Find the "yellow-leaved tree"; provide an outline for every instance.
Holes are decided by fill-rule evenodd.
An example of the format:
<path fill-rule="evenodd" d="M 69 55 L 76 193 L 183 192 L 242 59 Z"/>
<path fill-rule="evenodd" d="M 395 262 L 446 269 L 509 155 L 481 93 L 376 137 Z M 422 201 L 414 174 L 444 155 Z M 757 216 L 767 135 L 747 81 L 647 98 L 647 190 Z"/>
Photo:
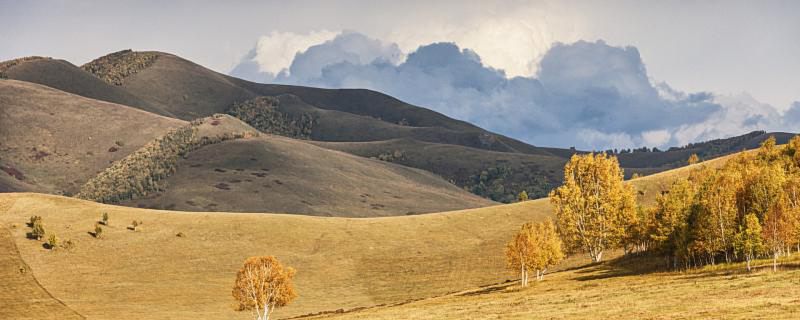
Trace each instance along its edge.
<path fill-rule="evenodd" d="M 270 315 L 276 308 L 285 306 L 297 297 L 292 284 L 292 279 L 296 271 L 290 267 L 285 267 L 273 256 L 258 256 L 248 258 L 244 263 L 243 267 L 238 271 L 232 294 L 236 301 L 238 311 L 251 310 L 255 313 L 256 320 L 268 320 Z"/>
<path fill-rule="evenodd" d="M 687 163 L 690 165 L 692 165 L 700 162 L 697 154 L 690 154 L 692 155 L 688 158 Z"/>
<path fill-rule="evenodd" d="M 527 286 L 529 281 L 528 272 L 535 271 L 537 280 L 542 280 L 547 269 L 563 260 L 564 256 L 562 249 L 562 243 L 556 232 L 555 227 L 550 220 L 538 223 L 527 223 L 523 225 L 521 229 L 507 245 L 505 250 L 507 261 L 507 265 L 510 270 L 516 272 L 520 272 L 522 287 Z"/>
<path fill-rule="evenodd" d="M 573 155 L 565 167 L 563 185 L 550 193 L 550 200 L 556 211 L 558 232 L 570 253 L 581 250 L 588 252 L 593 262 L 600 262 L 605 249 L 617 248 L 631 226 L 636 225 L 636 205 L 635 196 L 632 186 L 623 183 L 623 174 L 616 157 L 603 154 Z"/>

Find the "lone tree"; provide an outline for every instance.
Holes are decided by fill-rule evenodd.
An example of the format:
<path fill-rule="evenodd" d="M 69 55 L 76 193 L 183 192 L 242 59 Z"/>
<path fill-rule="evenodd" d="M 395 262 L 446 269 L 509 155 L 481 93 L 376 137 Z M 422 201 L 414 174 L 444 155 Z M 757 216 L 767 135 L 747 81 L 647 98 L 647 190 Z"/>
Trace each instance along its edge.
<path fill-rule="evenodd" d="M 552 222 L 548 221 L 539 223 L 527 223 L 523 225 L 521 229 L 507 245 L 505 250 L 507 261 L 507 265 L 510 270 L 520 272 L 521 282 L 522 287 L 528 286 L 529 278 L 528 271 L 536 271 L 536 280 L 542 280 L 547 268 L 556 264 L 563 259 L 562 245 L 561 241 L 556 233 L 555 228 Z"/>
<path fill-rule="evenodd" d="M 268 320 L 270 315 L 276 308 L 285 306 L 298 296 L 293 287 L 292 280 L 296 271 L 290 267 L 285 267 L 273 256 L 248 257 L 243 266 L 238 272 L 232 294 L 238 304 L 237 311 L 252 310 L 255 314 L 255 320 Z"/>
<path fill-rule="evenodd" d="M 697 154 L 693 154 L 688 158 L 687 163 L 690 165 L 692 165 L 700 162 L 700 160 Z"/>
<path fill-rule="evenodd" d="M 627 230 L 636 223 L 636 205 L 634 192 L 631 186 L 623 183 L 623 174 L 616 157 L 599 154 L 574 155 L 564 168 L 564 184 L 550 193 L 550 200 L 556 210 L 558 232 L 568 251 L 574 252 L 582 250 L 587 251 L 593 262 L 601 261 L 603 253 L 606 249 L 618 247 Z"/>
<path fill-rule="evenodd" d="M 529 198 L 527 192 L 524 190 L 518 194 L 518 200 L 519 202 L 523 202 L 529 200 Z"/>
<path fill-rule="evenodd" d="M 107 212 L 104 212 L 102 215 L 102 224 L 107 226 L 109 223 L 109 216 Z"/>

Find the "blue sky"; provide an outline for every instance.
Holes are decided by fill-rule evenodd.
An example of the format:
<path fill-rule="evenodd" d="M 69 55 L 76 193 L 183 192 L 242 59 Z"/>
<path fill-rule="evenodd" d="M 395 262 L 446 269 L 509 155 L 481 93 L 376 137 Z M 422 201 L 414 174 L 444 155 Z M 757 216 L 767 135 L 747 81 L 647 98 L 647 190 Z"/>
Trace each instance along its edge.
<path fill-rule="evenodd" d="M 800 131 L 800 58 L 800 1 L 438 1 L 432 4 L 427 1 L 303 1 L 281 2 L 257 1 L 216 2 L 194 1 L 35 1 L 27 2 L 0 0 L 0 60 L 29 55 L 53 56 L 81 64 L 103 54 L 125 48 L 172 52 L 223 73 L 232 73 L 252 80 L 332 87 L 364 87 L 383 91 L 402 99 L 538 145 L 600 149 L 608 147 L 667 146 L 740 134 L 756 129 Z"/>

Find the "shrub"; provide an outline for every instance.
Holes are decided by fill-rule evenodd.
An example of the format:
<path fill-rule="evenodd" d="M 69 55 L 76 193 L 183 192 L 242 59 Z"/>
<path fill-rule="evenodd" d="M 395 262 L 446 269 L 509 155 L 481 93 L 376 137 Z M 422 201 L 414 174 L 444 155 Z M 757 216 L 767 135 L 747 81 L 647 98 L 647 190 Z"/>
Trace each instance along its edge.
<path fill-rule="evenodd" d="M 99 225 L 101 224 L 96 224 L 94 229 L 94 233 L 93 236 L 98 239 L 102 237 L 103 232 L 103 228 Z"/>
<path fill-rule="evenodd" d="M 59 244 L 59 240 L 55 233 L 51 233 L 48 238 L 47 245 L 49 249 L 53 250 L 57 249 Z"/>
<path fill-rule="evenodd" d="M 182 232 L 178 232 L 176 235 L 176 237 L 185 237 L 186 235 Z"/>
<path fill-rule="evenodd" d="M 104 212 L 102 216 L 102 224 L 107 226 L 108 224 L 109 226 L 109 216 L 107 212 Z"/>
<path fill-rule="evenodd" d="M 32 219 L 32 225 L 31 238 L 38 240 L 40 240 L 45 236 L 46 232 L 44 225 L 42 221 L 41 217 L 37 217 L 37 219 Z"/>
<path fill-rule="evenodd" d="M 141 221 L 133 220 L 131 226 L 131 230 L 136 231 L 138 231 L 139 230 L 139 226 L 143 223 Z"/>

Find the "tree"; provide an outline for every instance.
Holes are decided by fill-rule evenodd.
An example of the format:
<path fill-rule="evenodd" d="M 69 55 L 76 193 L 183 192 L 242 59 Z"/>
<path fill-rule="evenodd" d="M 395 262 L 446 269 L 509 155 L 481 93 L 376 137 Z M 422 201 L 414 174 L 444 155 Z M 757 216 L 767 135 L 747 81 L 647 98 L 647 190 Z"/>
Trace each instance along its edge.
<path fill-rule="evenodd" d="M 777 260 L 783 250 L 790 240 L 786 236 L 790 234 L 789 230 L 794 229 L 795 226 L 790 223 L 789 216 L 790 212 L 784 202 L 781 201 L 776 203 L 766 214 L 764 219 L 763 234 L 763 238 L 768 251 L 773 255 L 773 271 L 777 271 Z"/>
<path fill-rule="evenodd" d="M 38 240 L 40 240 L 45 236 L 46 232 L 45 227 L 40 216 L 36 216 L 31 218 L 32 223 L 31 224 L 32 229 L 31 234 L 31 238 Z"/>
<path fill-rule="evenodd" d="M 533 229 L 533 225 L 530 223 L 525 223 L 521 229 L 506 246 L 505 252 L 507 261 L 508 268 L 512 271 L 520 271 L 520 276 L 521 286 L 525 288 L 528 284 L 528 272 L 531 268 L 530 264 L 535 251 L 535 245 L 534 241 L 535 235 Z"/>
<path fill-rule="evenodd" d="M 693 154 L 688 158 L 687 163 L 690 165 L 696 164 L 700 162 L 700 160 L 697 154 Z"/>
<path fill-rule="evenodd" d="M 688 243 L 689 239 L 688 234 L 688 222 L 692 206 L 696 193 L 696 189 L 692 183 L 686 179 L 680 179 L 675 182 L 666 193 L 657 196 L 655 212 L 653 219 L 653 228 L 650 234 L 650 239 L 653 243 L 654 248 L 662 253 L 667 257 L 671 257 L 671 266 L 676 269 L 679 259 L 686 263 L 688 259 Z"/>
<path fill-rule="evenodd" d="M 564 168 L 564 184 L 550 193 L 550 199 L 556 210 L 558 233 L 569 251 L 585 250 L 594 262 L 601 261 L 603 253 L 606 249 L 618 247 L 628 229 L 636 223 L 636 206 L 634 192 L 632 186 L 623 183 L 623 173 L 616 158 L 605 154 L 589 154 L 585 155 L 574 155 Z"/>
<path fill-rule="evenodd" d="M 516 272 L 520 272 L 521 284 L 524 287 L 528 286 L 529 280 L 528 272 L 535 271 L 537 280 L 542 280 L 547 269 L 563 260 L 564 256 L 562 249 L 562 243 L 556 232 L 554 224 L 550 220 L 538 223 L 527 223 L 523 225 L 521 229 L 506 246 L 505 252 L 507 260 L 507 265 L 510 270 Z"/>
<path fill-rule="evenodd" d="M 529 199 L 528 196 L 527 192 L 524 190 L 520 192 L 518 196 L 518 201 L 521 202 L 527 201 Z"/>
<path fill-rule="evenodd" d="M 285 306 L 298 296 L 293 287 L 292 280 L 296 271 L 290 267 L 285 267 L 273 256 L 258 256 L 246 259 L 243 266 L 238 272 L 232 294 L 238 305 L 238 311 L 253 310 L 257 320 L 268 320 L 270 315 L 276 308 Z"/>
<path fill-rule="evenodd" d="M 547 221 L 535 224 L 534 230 L 538 240 L 537 243 L 539 250 L 538 254 L 533 255 L 534 259 L 533 268 L 536 269 L 538 280 L 543 280 L 547 269 L 561 262 L 564 258 L 564 254 L 562 249 L 563 244 L 556 231 L 555 225 L 549 219 Z"/>
<path fill-rule="evenodd" d="M 762 236 L 762 227 L 756 214 L 750 213 L 745 216 L 745 221 L 743 225 L 740 225 L 739 230 L 735 238 L 735 247 L 738 253 L 742 254 L 746 261 L 746 267 L 748 272 L 751 271 L 751 262 L 755 257 L 763 252 L 764 248 Z"/>
<path fill-rule="evenodd" d="M 108 225 L 109 223 L 109 216 L 107 212 L 104 212 L 102 216 L 102 224 L 104 225 Z"/>

